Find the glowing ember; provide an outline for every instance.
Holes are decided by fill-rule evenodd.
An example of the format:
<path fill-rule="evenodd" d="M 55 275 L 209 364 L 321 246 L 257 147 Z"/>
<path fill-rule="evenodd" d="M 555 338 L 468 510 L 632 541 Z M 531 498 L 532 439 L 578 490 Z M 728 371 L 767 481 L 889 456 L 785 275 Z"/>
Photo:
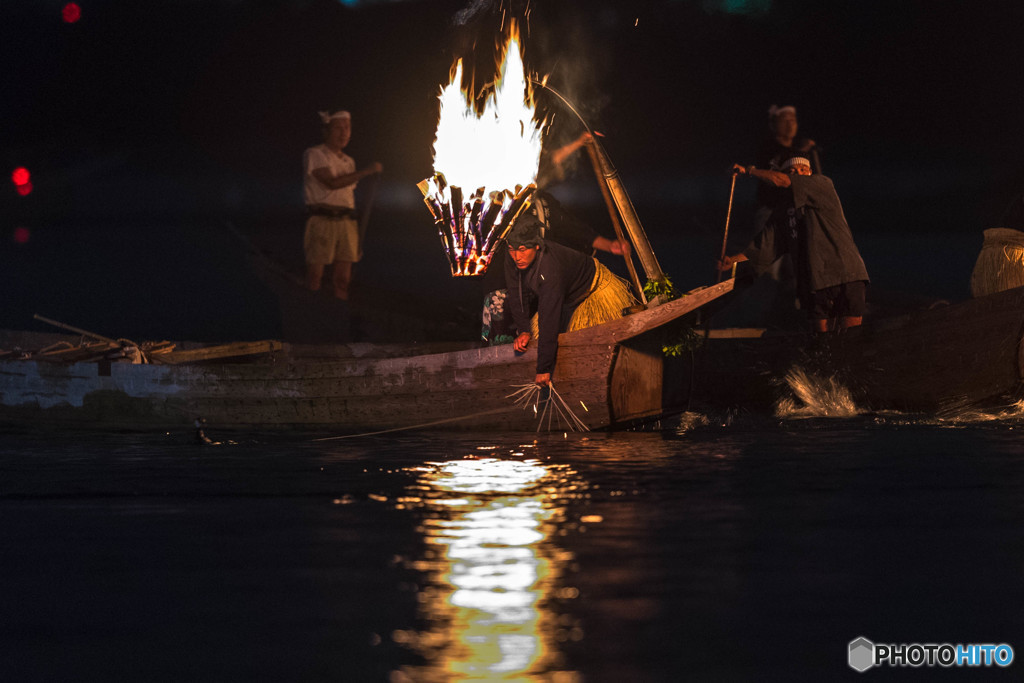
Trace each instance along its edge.
<path fill-rule="evenodd" d="M 478 275 L 485 272 L 497 243 L 520 212 L 529 205 L 539 164 L 543 124 L 535 121 L 533 93 L 523 65 L 517 25 L 512 22 L 508 37 L 501 51 L 499 75 L 479 115 L 473 105 L 471 94 L 460 91 L 462 79 L 462 59 L 456 61 L 449 84 L 440 93 L 440 112 L 434 148 L 434 176 L 417 184 L 438 228 L 443 247 L 455 276 Z"/>

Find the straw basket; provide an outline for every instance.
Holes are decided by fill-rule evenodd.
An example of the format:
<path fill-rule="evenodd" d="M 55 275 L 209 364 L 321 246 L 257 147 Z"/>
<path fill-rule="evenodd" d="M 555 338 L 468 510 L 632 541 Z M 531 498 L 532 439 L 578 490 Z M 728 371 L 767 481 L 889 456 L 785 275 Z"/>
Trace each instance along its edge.
<path fill-rule="evenodd" d="M 971 276 L 971 292 L 975 298 L 1024 285 L 1024 232 L 1003 228 L 992 228 L 984 231 L 984 242 Z"/>

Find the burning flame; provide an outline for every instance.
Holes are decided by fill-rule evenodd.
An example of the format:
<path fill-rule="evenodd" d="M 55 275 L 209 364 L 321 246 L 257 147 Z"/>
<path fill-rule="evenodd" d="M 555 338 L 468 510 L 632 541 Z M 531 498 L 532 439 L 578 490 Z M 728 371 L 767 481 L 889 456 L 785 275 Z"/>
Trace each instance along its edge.
<path fill-rule="evenodd" d="M 541 154 L 543 123 L 535 121 L 535 106 L 532 88 L 523 64 L 518 26 L 514 21 L 501 51 L 499 74 L 479 114 L 470 93 L 461 91 L 463 63 L 460 58 L 453 67 L 450 83 L 441 90 L 439 119 L 434 146 L 434 175 L 418 184 L 438 229 L 443 248 L 454 276 L 477 275 L 484 273 L 493 255 L 495 245 L 520 212 L 528 205 L 533 192 Z M 467 197 L 465 191 L 475 187 Z"/>

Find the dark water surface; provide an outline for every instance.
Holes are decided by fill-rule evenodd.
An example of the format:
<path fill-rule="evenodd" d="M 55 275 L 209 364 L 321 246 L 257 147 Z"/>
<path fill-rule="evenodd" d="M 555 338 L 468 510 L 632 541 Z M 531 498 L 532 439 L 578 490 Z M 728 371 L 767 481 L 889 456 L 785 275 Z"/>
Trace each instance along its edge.
<path fill-rule="evenodd" d="M 858 675 L 846 665 L 846 643 L 861 635 L 876 642 L 1003 643 L 1024 648 L 1024 427 L 1017 421 L 946 423 L 884 415 L 839 419 L 742 420 L 644 433 L 570 435 L 408 433 L 318 442 L 312 434 L 212 435 L 237 441 L 207 448 L 190 444 L 190 435 L 0 435 L 0 587 L 0 679 L 12 681 L 382 681 L 537 680 L 547 681 L 822 680 Z M 920 669 L 866 672 L 949 677 L 982 671 Z M 1022 664 L 985 672 L 1009 681 Z"/>

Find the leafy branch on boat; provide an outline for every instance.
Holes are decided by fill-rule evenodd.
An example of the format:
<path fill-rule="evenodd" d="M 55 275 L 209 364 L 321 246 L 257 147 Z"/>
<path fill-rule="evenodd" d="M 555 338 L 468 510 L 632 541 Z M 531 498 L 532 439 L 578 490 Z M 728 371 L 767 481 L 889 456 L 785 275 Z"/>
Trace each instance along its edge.
<path fill-rule="evenodd" d="M 675 288 L 670 278 L 663 273 L 661 276 L 655 279 L 648 279 L 643 288 L 643 293 L 649 301 L 661 295 L 665 302 L 678 298 L 680 295 Z"/>
<path fill-rule="evenodd" d="M 675 332 L 662 347 L 662 354 L 668 357 L 678 357 L 695 350 L 701 347 L 704 342 L 704 336 L 695 329 L 692 325 L 687 324 Z"/>

